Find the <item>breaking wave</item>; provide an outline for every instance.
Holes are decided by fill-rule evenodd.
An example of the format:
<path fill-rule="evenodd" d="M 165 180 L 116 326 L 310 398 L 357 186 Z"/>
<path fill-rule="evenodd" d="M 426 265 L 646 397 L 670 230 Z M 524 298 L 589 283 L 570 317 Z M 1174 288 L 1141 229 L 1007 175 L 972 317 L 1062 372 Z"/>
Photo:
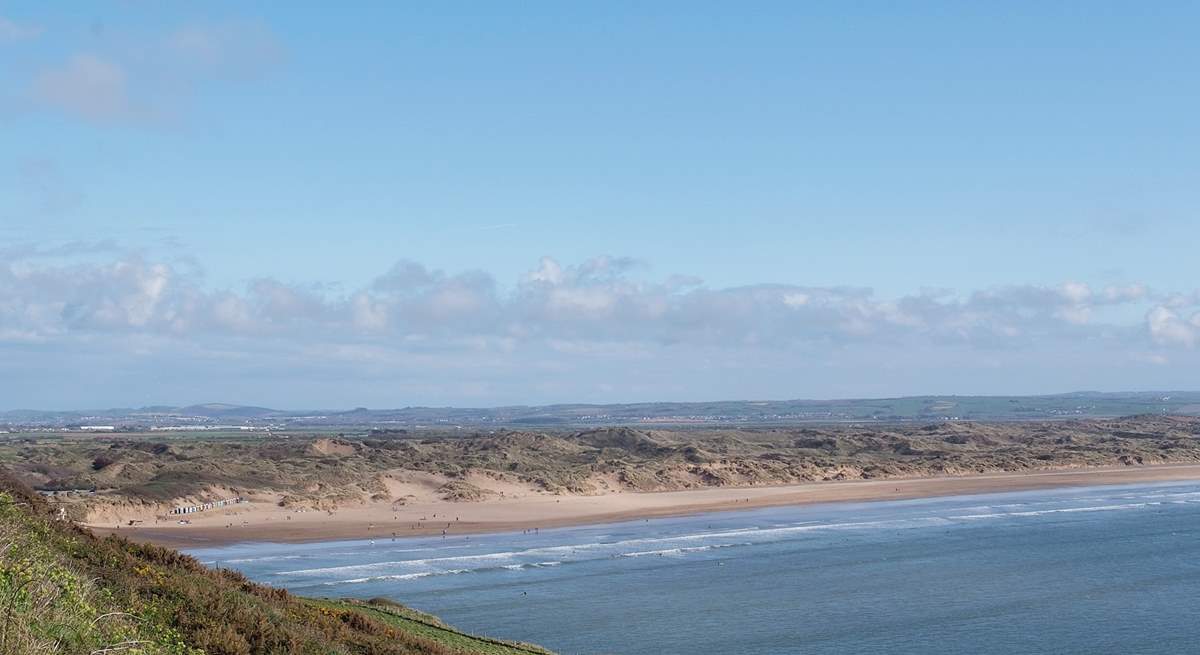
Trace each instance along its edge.
<path fill-rule="evenodd" d="M 264 565 L 260 576 L 272 577 L 284 586 L 357 584 L 387 581 L 405 581 L 472 573 L 516 574 L 533 570 L 607 560 L 636 560 L 642 558 L 700 558 L 717 549 L 743 548 L 802 539 L 807 534 L 835 532 L 870 532 L 973 525 L 983 521 L 1102 512 L 1131 511 L 1161 505 L 1200 502 L 1200 492 L 1157 488 L 1138 493 L 1085 494 L 1041 500 L 1005 498 L 1003 502 L 981 503 L 978 497 L 969 502 L 934 504 L 896 510 L 884 505 L 881 510 L 852 516 L 863 520 L 830 520 L 838 517 L 830 513 L 813 520 L 763 523 L 746 527 L 711 526 L 698 531 L 700 520 L 679 525 L 680 534 L 652 534 L 645 536 L 626 533 L 627 538 L 613 538 L 611 533 L 566 532 L 563 539 L 580 538 L 582 543 L 533 544 L 527 537 L 498 534 L 494 540 L 451 544 L 396 548 L 342 548 L 330 553 L 271 554 L 222 560 L 230 564 Z M 333 565 L 283 570 L 270 562 L 304 559 Z M 388 558 L 382 561 L 362 561 L 371 556 Z M 361 558 L 356 563 L 337 564 L 351 558 Z"/>

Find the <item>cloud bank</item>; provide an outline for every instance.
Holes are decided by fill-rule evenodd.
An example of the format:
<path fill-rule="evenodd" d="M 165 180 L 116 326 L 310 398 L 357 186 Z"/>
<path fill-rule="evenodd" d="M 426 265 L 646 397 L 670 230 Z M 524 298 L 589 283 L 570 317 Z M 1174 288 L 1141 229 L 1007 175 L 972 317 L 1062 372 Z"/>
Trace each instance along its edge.
<path fill-rule="evenodd" d="M 1051 391 L 1044 386 L 1134 388 L 1139 382 L 1121 377 L 1130 366 L 1184 372 L 1200 344 L 1200 294 L 1165 294 L 1140 285 L 1094 287 L 1074 280 L 1051 286 L 1017 285 L 959 294 L 931 289 L 887 299 L 867 288 L 771 283 L 716 289 L 689 275 L 655 276 L 639 261 L 604 256 L 569 265 L 546 256 L 517 280 L 501 281 L 481 270 L 443 271 L 401 260 L 361 288 L 345 290 L 334 284 L 299 285 L 262 277 L 239 289 L 209 289 L 195 268 L 124 253 L 111 244 L 77 244 L 56 249 L 8 248 L 0 265 L 0 345 L 8 395 L 44 406 L 60 405 L 53 393 L 65 393 L 71 404 L 93 406 L 113 401 L 255 400 L 286 406 L 453 404 L 678 398 L 834 396 L 939 392 Z"/>
<path fill-rule="evenodd" d="M 493 339 L 496 343 L 588 344 L 619 343 L 651 347 L 683 344 L 735 348 L 751 345 L 780 348 L 815 344 L 842 347 L 863 343 L 890 344 L 963 345 L 982 349 L 1017 348 L 1059 340 L 1098 340 L 1128 347 L 1194 348 L 1200 336 L 1200 303 L 1196 296 L 1159 294 L 1141 285 L 1094 287 L 1070 280 L 1054 286 L 1018 285 L 977 291 L 964 295 L 930 289 L 896 298 L 880 298 L 871 289 L 772 283 L 713 289 L 696 277 L 645 277 L 636 261 L 602 256 L 571 266 L 546 256 L 519 279 L 505 285 L 483 270 L 445 272 L 402 260 L 361 289 L 333 292 L 333 285 L 301 286 L 269 278 L 254 279 L 241 290 L 208 290 L 194 272 L 132 255 L 90 263 L 64 263 L 10 251 L 7 263 L 0 265 L 0 321 L 7 339 L 48 340 L 119 334 L 194 339 L 229 337 L 381 344 L 398 347 L 415 342 L 449 345 L 461 340 Z M 1104 317 L 1132 314 L 1134 321 Z"/>

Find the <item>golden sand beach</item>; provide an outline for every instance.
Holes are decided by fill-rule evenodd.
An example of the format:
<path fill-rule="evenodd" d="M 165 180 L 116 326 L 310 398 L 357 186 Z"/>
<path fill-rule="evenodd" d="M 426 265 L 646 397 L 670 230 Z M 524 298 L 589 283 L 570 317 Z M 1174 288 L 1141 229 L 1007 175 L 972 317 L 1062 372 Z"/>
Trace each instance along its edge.
<path fill-rule="evenodd" d="M 93 530 L 180 548 L 211 546 L 247 541 L 306 542 L 357 539 L 384 539 L 445 534 L 452 535 L 580 525 L 751 508 L 818 503 L 875 501 L 1069 487 L 1164 482 L 1200 479 L 1200 464 L 1092 468 L 970 476 L 826 482 L 808 484 L 654 492 L 613 492 L 597 495 L 555 495 L 510 488 L 505 495 L 476 502 L 452 502 L 423 496 L 408 504 L 370 503 L 328 511 L 287 509 L 258 499 L 227 510 L 190 515 L 188 524 L 154 519 L 153 513 L 105 518 L 118 520 L 91 523 Z M 127 518 L 141 519 L 142 523 L 130 528 Z"/>

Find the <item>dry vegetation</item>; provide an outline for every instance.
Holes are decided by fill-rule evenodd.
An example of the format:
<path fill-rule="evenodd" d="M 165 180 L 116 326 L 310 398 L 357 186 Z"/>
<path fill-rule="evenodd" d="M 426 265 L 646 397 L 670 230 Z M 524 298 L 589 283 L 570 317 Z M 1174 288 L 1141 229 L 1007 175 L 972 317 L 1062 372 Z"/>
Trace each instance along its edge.
<path fill-rule="evenodd" d="M 448 501 L 475 501 L 496 493 L 474 482 L 484 480 L 518 484 L 549 494 L 594 494 L 618 490 L 647 491 L 861 479 L 950 475 L 1078 467 L 1200 461 L 1200 418 L 1144 416 L 1120 419 L 1016 423 L 941 422 L 925 425 L 861 426 L 643 431 L 627 428 L 607 428 L 568 433 L 513 431 L 465 436 L 397 434 L 218 439 L 194 436 L 160 440 L 153 435 L 77 435 L 70 437 L 23 437 L 0 442 L 0 460 L 25 482 L 42 489 L 97 489 L 90 502 L 167 503 L 215 489 L 244 494 L 267 493 L 285 503 L 327 507 L 371 501 L 405 502 L 389 494 L 388 480 L 405 475 L 430 475 L 442 480 L 436 492 Z"/>

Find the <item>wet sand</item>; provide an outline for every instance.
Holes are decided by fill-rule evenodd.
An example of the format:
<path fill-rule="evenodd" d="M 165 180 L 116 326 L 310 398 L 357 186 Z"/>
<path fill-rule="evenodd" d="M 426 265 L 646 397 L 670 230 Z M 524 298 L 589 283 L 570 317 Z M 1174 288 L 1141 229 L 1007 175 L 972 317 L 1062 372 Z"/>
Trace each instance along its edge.
<path fill-rule="evenodd" d="M 826 482 L 795 485 L 637 493 L 624 492 L 590 496 L 560 496 L 533 493 L 474 502 L 425 500 L 394 508 L 389 502 L 341 508 L 332 513 L 313 510 L 301 512 L 266 502 L 254 502 L 228 509 L 189 515 L 190 525 L 155 521 L 151 515 L 140 526 L 89 525 L 98 534 L 114 533 L 133 539 L 178 548 L 214 546 L 240 542 L 306 542 L 436 535 L 511 531 L 601 523 L 718 511 L 813 503 L 888 500 L 1081 486 L 1200 480 L 1200 464 L 1078 469 L 955 477 Z"/>

